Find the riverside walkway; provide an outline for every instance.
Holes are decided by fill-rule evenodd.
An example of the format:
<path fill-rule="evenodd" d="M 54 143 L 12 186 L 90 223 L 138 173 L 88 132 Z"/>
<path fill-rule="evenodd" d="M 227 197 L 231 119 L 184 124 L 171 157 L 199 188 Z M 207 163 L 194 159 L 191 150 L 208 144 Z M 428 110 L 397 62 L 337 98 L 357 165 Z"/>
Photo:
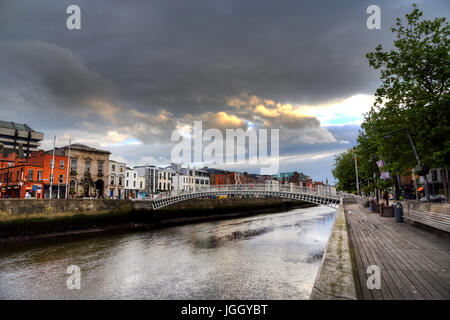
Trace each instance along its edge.
<path fill-rule="evenodd" d="M 350 246 L 353 253 L 355 273 L 356 291 L 359 299 L 372 300 L 399 300 L 450 299 L 450 241 L 423 230 L 408 223 L 396 223 L 394 218 L 381 217 L 371 212 L 357 203 L 346 203 L 344 207 Z M 376 265 L 380 267 L 381 275 L 381 289 L 368 289 L 366 283 L 369 276 L 366 272 L 369 265 Z"/>

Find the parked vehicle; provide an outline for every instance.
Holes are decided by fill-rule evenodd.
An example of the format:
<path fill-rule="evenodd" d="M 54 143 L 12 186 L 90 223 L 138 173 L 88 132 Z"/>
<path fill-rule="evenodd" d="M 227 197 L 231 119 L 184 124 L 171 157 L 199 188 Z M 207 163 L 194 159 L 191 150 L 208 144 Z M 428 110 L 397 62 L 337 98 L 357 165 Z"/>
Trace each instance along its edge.
<path fill-rule="evenodd" d="M 445 202 L 446 200 L 445 196 L 441 195 L 430 195 L 430 201 L 434 203 L 438 203 Z M 426 197 L 424 197 L 420 199 L 421 202 L 425 202 L 427 201 Z"/>

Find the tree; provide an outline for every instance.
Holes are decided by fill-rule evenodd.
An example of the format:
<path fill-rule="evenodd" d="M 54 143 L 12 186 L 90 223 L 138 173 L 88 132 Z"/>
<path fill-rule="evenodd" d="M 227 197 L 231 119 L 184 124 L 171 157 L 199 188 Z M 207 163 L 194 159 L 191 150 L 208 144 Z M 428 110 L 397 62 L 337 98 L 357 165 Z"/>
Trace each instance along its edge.
<path fill-rule="evenodd" d="M 338 180 L 336 187 L 338 191 L 345 191 L 351 193 L 356 193 L 357 189 L 356 184 L 356 176 L 354 162 L 354 155 L 355 157 L 354 149 L 350 149 L 336 156 L 335 161 L 334 168 L 332 172 L 333 176 Z"/>
<path fill-rule="evenodd" d="M 381 45 L 377 46 L 375 51 L 367 54 L 370 66 L 380 70 L 381 85 L 375 93 L 376 101 L 370 112 L 366 115 L 362 126 L 364 138 L 358 138 L 358 142 L 367 138 L 374 147 L 378 156 L 382 157 L 387 164 L 391 175 L 404 174 L 416 164 L 413 154 L 406 135 L 401 131 L 395 134 L 390 140 L 386 140 L 385 134 L 390 131 L 405 127 L 410 131 L 422 162 L 431 167 L 444 169 L 447 198 L 449 198 L 448 185 L 448 170 L 450 166 L 450 127 L 449 123 L 450 113 L 450 26 L 445 17 L 432 20 L 421 20 L 422 12 L 414 5 L 413 11 L 406 15 L 406 25 L 398 17 L 396 25 L 392 30 L 398 36 L 394 42 L 394 50 L 384 51 Z"/>

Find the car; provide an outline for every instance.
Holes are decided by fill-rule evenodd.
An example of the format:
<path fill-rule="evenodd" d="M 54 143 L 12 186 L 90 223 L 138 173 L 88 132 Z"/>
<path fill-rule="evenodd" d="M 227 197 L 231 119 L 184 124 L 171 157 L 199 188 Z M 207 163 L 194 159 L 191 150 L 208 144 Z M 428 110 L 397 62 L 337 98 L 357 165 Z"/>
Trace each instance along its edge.
<path fill-rule="evenodd" d="M 446 201 L 446 197 L 442 195 L 430 195 L 430 201 L 434 203 L 439 203 L 444 202 Z M 424 197 L 420 199 L 421 202 L 425 202 L 427 201 L 426 197 Z"/>

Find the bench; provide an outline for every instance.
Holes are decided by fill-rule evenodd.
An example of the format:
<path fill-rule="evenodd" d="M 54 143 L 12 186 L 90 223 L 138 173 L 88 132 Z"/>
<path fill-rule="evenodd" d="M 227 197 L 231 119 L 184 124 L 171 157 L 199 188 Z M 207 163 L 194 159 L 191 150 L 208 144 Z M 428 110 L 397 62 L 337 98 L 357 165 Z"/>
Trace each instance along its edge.
<path fill-rule="evenodd" d="M 405 219 L 420 223 L 437 229 L 443 230 L 450 233 L 450 216 L 449 214 L 424 211 L 418 211 L 410 209 L 409 214 L 405 214 L 404 217 Z"/>

